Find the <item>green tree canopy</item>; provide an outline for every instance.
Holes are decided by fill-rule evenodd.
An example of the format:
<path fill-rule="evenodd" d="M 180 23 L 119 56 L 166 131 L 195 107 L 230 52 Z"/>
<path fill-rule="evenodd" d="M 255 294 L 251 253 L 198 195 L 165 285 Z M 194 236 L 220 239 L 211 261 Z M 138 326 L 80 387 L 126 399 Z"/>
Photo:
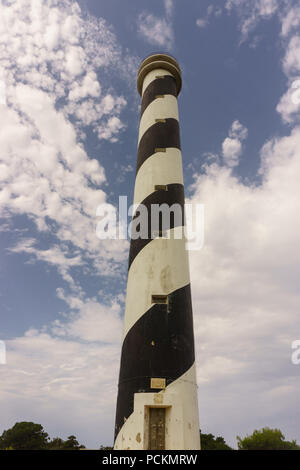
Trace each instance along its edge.
<path fill-rule="evenodd" d="M 279 429 L 271 429 L 266 427 L 259 430 L 255 430 L 252 435 L 246 437 L 242 439 L 241 437 L 237 436 L 238 446 L 239 450 L 300 450 L 300 448 L 297 444 L 295 440 L 291 441 L 286 441 L 284 436 Z"/>
<path fill-rule="evenodd" d="M 77 450 L 84 449 L 85 447 L 84 445 L 80 445 L 74 435 L 70 435 L 72 436 L 69 436 L 65 442 L 64 441 L 63 448 L 65 450 Z"/>
<path fill-rule="evenodd" d="M 201 440 L 201 449 L 204 450 L 234 450 L 229 446 L 227 445 L 223 437 L 220 436 L 216 437 L 212 434 L 203 434 L 200 430 Z"/>
<path fill-rule="evenodd" d="M 58 437 L 56 437 L 51 440 L 41 425 L 31 422 L 18 422 L 11 429 L 5 430 L 0 438 L 0 450 L 47 450 L 45 449 L 53 450 L 78 450 L 83 449 L 86 447 L 79 444 L 75 436 L 73 435 L 69 436 L 66 441 Z"/>
<path fill-rule="evenodd" d="M 0 438 L 0 449 L 7 449 L 11 448 L 15 450 L 39 450 L 47 448 L 48 438 L 49 440 L 48 434 L 44 431 L 42 425 L 31 422 L 18 422 L 10 429 L 4 431 Z"/>
<path fill-rule="evenodd" d="M 58 437 L 55 437 L 49 442 L 47 448 L 50 450 L 63 450 L 64 448 L 65 441 L 62 439 Z"/>

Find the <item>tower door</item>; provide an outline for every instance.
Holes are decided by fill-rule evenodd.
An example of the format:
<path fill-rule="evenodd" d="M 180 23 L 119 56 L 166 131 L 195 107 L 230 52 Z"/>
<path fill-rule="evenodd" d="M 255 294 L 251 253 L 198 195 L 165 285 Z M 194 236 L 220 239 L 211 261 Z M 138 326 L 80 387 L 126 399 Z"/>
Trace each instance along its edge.
<path fill-rule="evenodd" d="M 149 450 L 164 450 L 165 448 L 165 408 L 150 408 L 149 411 Z"/>

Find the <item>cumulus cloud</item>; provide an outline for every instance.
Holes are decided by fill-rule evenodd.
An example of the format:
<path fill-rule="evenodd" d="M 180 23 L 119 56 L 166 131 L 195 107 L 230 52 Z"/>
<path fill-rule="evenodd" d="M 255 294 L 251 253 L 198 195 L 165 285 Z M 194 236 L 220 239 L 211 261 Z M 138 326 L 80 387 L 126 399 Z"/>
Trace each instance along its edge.
<path fill-rule="evenodd" d="M 113 300 L 110 304 L 105 304 L 94 299 L 83 299 L 75 292 L 70 295 L 66 295 L 62 288 L 57 290 L 58 297 L 66 302 L 71 309 L 72 313 L 68 317 L 68 322 L 62 322 L 57 318 L 53 324 L 52 330 L 56 335 L 65 337 L 67 336 L 90 342 L 97 342 L 118 344 L 121 340 L 122 325 L 120 304 Z"/>
<path fill-rule="evenodd" d="M 109 118 L 107 122 L 99 127 L 98 130 L 98 136 L 99 140 L 103 139 L 108 140 L 111 142 L 116 142 L 117 140 L 118 139 L 114 136 L 117 134 L 125 127 L 124 125 L 118 117 L 114 116 L 114 117 Z"/>
<path fill-rule="evenodd" d="M 232 169 L 213 162 L 206 165 L 204 174 L 196 175 L 190 202 L 205 204 L 205 245 L 199 252 L 194 252 L 190 259 L 199 388 L 200 415 L 207 417 L 207 422 L 201 423 L 201 427 L 218 428 L 220 433 L 228 434 L 228 421 L 232 422 L 236 432 L 245 433 L 268 423 L 275 423 L 279 416 L 282 423 L 291 429 L 290 409 L 296 410 L 296 398 L 299 394 L 298 369 L 291 365 L 291 344 L 300 328 L 299 320 L 300 298 L 298 284 L 300 273 L 299 217 L 300 205 L 300 194 L 298 180 L 300 168 L 300 128 L 296 127 L 288 136 L 271 139 L 261 148 L 260 184 L 248 185 L 232 174 Z M 222 390 L 217 401 L 210 398 L 211 393 L 215 396 L 215 389 Z M 221 410 L 223 425 L 217 417 Z M 281 393 L 279 389 L 283 385 L 288 387 Z"/>
<path fill-rule="evenodd" d="M 300 37 L 299 35 L 295 35 L 290 39 L 283 61 L 283 68 L 285 72 L 287 75 L 291 75 L 292 73 L 296 73 L 300 71 Z"/>
<path fill-rule="evenodd" d="M 283 12 L 281 16 L 281 33 L 283 37 L 287 37 L 289 34 L 300 26 L 300 7 L 298 6 L 290 6 L 289 10 Z"/>
<path fill-rule="evenodd" d="M 97 446 L 107 439 L 106 422 L 113 431 L 113 421 L 122 327 L 120 304 L 102 296 L 89 297 L 81 284 L 82 277 L 77 274 L 122 277 L 122 264 L 127 255 L 128 242 L 100 240 L 96 237 L 96 209 L 99 204 L 107 204 L 105 171 L 101 162 L 101 150 L 96 158 L 86 149 L 85 134 L 87 125 L 97 138 L 115 142 L 125 125 L 121 115 L 127 101 L 111 84 L 110 76 L 116 73 L 126 86 L 137 59 L 124 53 L 109 25 L 103 20 L 83 14 L 77 2 L 66 0 L 19 0 L 14 2 L 2 2 L 0 20 L 0 81 L 1 85 L 0 114 L 1 123 L 0 134 L 1 159 L 0 164 L 0 212 L 5 230 L 13 230 L 16 217 L 21 216 L 34 225 L 29 232 L 18 230 L 18 241 L 7 249 L 9 256 L 17 256 L 26 262 L 39 263 L 56 268 L 59 275 L 57 297 L 65 303 L 65 312 L 53 314 L 53 323 L 38 330 L 32 328 L 19 337 L 6 341 L 8 356 L 7 364 L 1 372 L 5 387 L 1 387 L 1 402 L 6 404 L 5 410 L 1 409 L 2 426 L 8 427 L 21 420 L 40 421 L 53 436 L 65 433 L 65 437 L 83 428 L 94 427 L 95 440 L 91 445 Z M 99 412 L 96 418 L 95 407 Z"/>
<path fill-rule="evenodd" d="M 299 6 L 292 3 L 287 0 L 256 0 L 252 2 L 248 2 L 245 0 L 227 0 L 225 6 L 228 12 L 235 11 L 239 18 L 239 25 L 242 35 L 241 42 L 246 41 L 250 33 L 262 19 L 269 19 L 276 15 L 281 25 L 281 34 L 282 46 L 285 52 L 282 62 L 283 70 L 287 77 L 288 81 L 288 88 L 285 94 L 281 98 L 277 106 L 277 111 L 281 116 L 283 121 L 290 124 L 299 120 L 300 101 L 294 87 L 295 83 L 300 76 L 300 37 L 298 32 L 300 23 Z M 250 48 L 256 45 L 257 36 L 250 44 Z"/>
<path fill-rule="evenodd" d="M 7 364 L 1 370 L 2 379 L 5 386 L 1 387 L 1 402 L 7 405 L 1 409 L 1 420 L 6 429 L 18 421 L 34 421 L 42 424 L 52 437 L 59 435 L 64 438 L 75 432 L 78 439 L 90 448 L 99 448 L 100 444 L 112 444 L 114 411 L 120 352 L 120 341 L 115 332 L 114 338 L 110 332 L 104 343 L 100 342 L 104 337 L 105 329 L 102 337 L 97 337 L 91 328 L 90 320 L 102 322 L 105 327 L 110 319 L 120 332 L 120 321 L 116 320 L 115 312 L 111 313 L 111 307 L 98 306 L 96 311 L 90 311 L 91 307 L 86 306 L 85 317 L 74 321 L 73 327 L 69 324 L 70 330 L 59 330 L 59 335 L 54 334 L 55 324 L 52 331 L 29 329 L 24 336 L 7 341 Z M 82 340 L 78 340 L 79 334 Z"/>
<path fill-rule="evenodd" d="M 300 87 L 300 36 L 296 34 L 289 36 L 284 57 L 282 62 L 283 68 L 288 80 L 288 88 L 285 94 L 281 98 L 276 109 L 280 113 L 283 120 L 288 123 L 299 121 L 300 101 L 299 89 Z M 285 26 L 284 30 L 284 36 L 288 37 L 288 32 L 292 32 L 294 28 Z M 284 26 L 286 17 L 282 18 L 283 26 Z M 289 17 L 288 13 L 287 17 Z"/>
<path fill-rule="evenodd" d="M 300 79 L 292 81 L 287 91 L 281 98 L 276 108 L 277 111 L 281 116 L 283 120 L 288 123 L 292 123 L 298 119 L 299 119 L 300 101 Z"/>
<path fill-rule="evenodd" d="M 205 204 L 205 244 L 202 250 L 190 257 L 198 373 L 200 417 L 204 417 L 201 424 L 201 428 L 216 429 L 226 437 L 228 430 L 227 422 L 231 422 L 237 434 L 243 435 L 266 424 L 289 429 L 291 439 L 299 433 L 295 423 L 296 398 L 299 394 L 298 371 L 291 363 L 291 344 L 297 337 L 300 325 L 298 317 L 300 298 L 297 284 L 300 273 L 299 242 L 299 204 L 300 196 L 297 178 L 300 168 L 300 129 L 297 125 L 292 128 L 289 135 L 271 139 L 262 147 L 260 154 L 261 165 L 258 173 L 262 179 L 260 184 L 248 185 L 232 174 L 232 168 L 237 164 L 242 147 L 241 143 L 247 136 L 247 131 L 236 120 L 223 144 L 224 167 L 217 159 L 206 162 L 204 174 L 196 174 L 191 201 Z M 278 10 L 279 2 L 245 2 L 241 0 L 233 0 L 226 3 L 228 10 L 236 8 L 240 21 L 242 40 L 245 40 L 261 19 L 267 19 L 277 14 L 282 26 L 282 45 L 285 51 L 282 64 L 288 83 L 288 90 L 276 107 L 283 119 L 290 124 L 296 124 L 299 117 L 299 69 L 298 36 L 296 32 L 298 21 L 295 8 L 285 2 L 279 3 L 286 8 Z M 215 399 L 215 389 L 222 390 L 220 401 Z M 223 417 L 223 425 L 218 418 L 221 413 Z"/>
<path fill-rule="evenodd" d="M 169 49 L 172 47 L 172 43 L 174 38 L 172 27 L 169 23 L 165 18 L 159 18 L 150 13 L 143 12 L 139 15 L 138 20 L 138 33 L 148 42 Z"/>
<path fill-rule="evenodd" d="M 223 141 L 222 148 L 222 153 L 225 164 L 231 167 L 237 166 L 239 163 L 239 158 L 242 152 L 242 141 L 246 139 L 248 134 L 248 130 L 237 120 L 233 122 L 231 127 L 229 131 L 229 136 Z"/>
<path fill-rule="evenodd" d="M 105 80 L 106 70 L 110 67 L 118 70 L 119 75 L 125 77 L 131 57 L 122 58 L 122 51 L 115 36 L 104 20 L 83 15 L 77 2 L 66 0 L 51 0 L 46 3 L 28 0 L 4 3 L 1 8 L 0 27 L 0 56 L 1 78 L 5 86 L 5 103 L 0 104 L 0 116 L 2 124 L 0 131 L 1 159 L 0 215 L 7 218 L 17 215 L 26 215 L 34 221 L 37 229 L 55 236 L 47 258 L 37 246 L 24 252 L 48 263 L 57 261 L 55 254 L 59 243 L 69 243 L 64 253 L 65 259 L 72 259 L 76 250 L 81 251 L 80 261 L 88 260 L 97 272 L 101 258 L 109 273 L 114 272 L 121 258 L 125 257 L 126 244 L 121 243 L 110 251 L 104 243 L 100 244 L 95 234 L 95 217 L 97 205 L 106 202 L 106 195 L 102 187 L 106 181 L 104 169 L 100 162 L 88 154 L 84 146 L 85 127 L 90 126 L 99 139 L 117 142 L 120 131 L 126 128 L 119 115 L 127 103 L 123 96 L 117 94 Z M 66 262 L 64 280 L 71 265 Z M 62 274 L 61 263 L 57 262 L 57 266 Z M 99 81 L 102 75 L 103 83 Z"/>
<path fill-rule="evenodd" d="M 164 4 L 165 8 L 165 17 L 158 17 L 148 12 L 144 11 L 138 15 L 137 26 L 138 32 L 145 40 L 151 44 L 157 45 L 168 49 L 172 49 L 172 45 L 174 42 L 174 34 L 172 20 L 173 13 L 173 9 L 174 5 L 172 0 L 165 0 Z"/>
<path fill-rule="evenodd" d="M 254 0 L 250 2 L 246 0 L 226 0 L 225 7 L 228 12 L 236 11 L 239 18 L 239 25 L 241 32 L 242 37 L 241 40 L 242 42 L 246 40 L 249 34 L 256 26 L 261 20 L 266 20 L 272 17 L 276 13 L 278 12 L 279 8 L 285 5 L 285 0 Z"/>

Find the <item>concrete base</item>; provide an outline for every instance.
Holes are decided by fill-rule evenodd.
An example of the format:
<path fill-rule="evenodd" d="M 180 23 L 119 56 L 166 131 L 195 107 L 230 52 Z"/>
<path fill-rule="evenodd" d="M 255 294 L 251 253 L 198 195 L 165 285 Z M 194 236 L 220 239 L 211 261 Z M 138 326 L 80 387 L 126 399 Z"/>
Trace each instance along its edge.
<path fill-rule="evenodd" d="M 189 371 L 177 380 L 170 384 L 166 389 L 156 393 L 135 393 L 134 398 L 134 411 L 125 422 L 116 439 L 114 449 L 117 450 L 148 450 L 149 436 L 149 408 L 155 407 L 166 408 L 165 439 L 165 446 L 166 450 L 200 450 L 200 441 L 199 422 L 198 415 L 195 415 L 195 410 L 198 411 L 197 388 L 195 381 L 195 366 L 193 365 Z"/>

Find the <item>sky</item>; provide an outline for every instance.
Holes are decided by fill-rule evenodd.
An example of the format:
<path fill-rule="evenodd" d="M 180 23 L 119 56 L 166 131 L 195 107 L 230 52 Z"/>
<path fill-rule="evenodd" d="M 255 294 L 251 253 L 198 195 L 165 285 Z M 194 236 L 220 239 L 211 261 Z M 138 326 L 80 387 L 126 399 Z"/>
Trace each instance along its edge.
<path fill-rule="evenodd" d="M 74 435 L 90 449 L 112 444 L 122 332 L 129 240 L 101 240 L 96 236 L 97 206 L 117 207 L 120 194 L 133 200 L 140 99 L 135 84 L 140 61 L 150 53 L 161 51 L 174 55 L 182 68 L 183 85 L 179 100 L 180 125 L 186 201 L 205 205 L 204 247 L 190 253 L 200 423 L 201 431 L 223 436 L 229 444 L 236 448 L 236 438 L 266 426 L 281 429 L 286 438 L 300 440 L 299 380 L 300 366 L 292 363 L 292 343 L 300 338 L 299 174 L 300 170 L 300 8 L 295 0 L 227 0 L 223 1 L 143 0 L 0 0 L 0 213 L 1 221 L 0 306 L 0 339 L 6 346 L 6 364 L 0 364 L 0 434 L 20 420 L 41 423 L 52 438 Z"/>

